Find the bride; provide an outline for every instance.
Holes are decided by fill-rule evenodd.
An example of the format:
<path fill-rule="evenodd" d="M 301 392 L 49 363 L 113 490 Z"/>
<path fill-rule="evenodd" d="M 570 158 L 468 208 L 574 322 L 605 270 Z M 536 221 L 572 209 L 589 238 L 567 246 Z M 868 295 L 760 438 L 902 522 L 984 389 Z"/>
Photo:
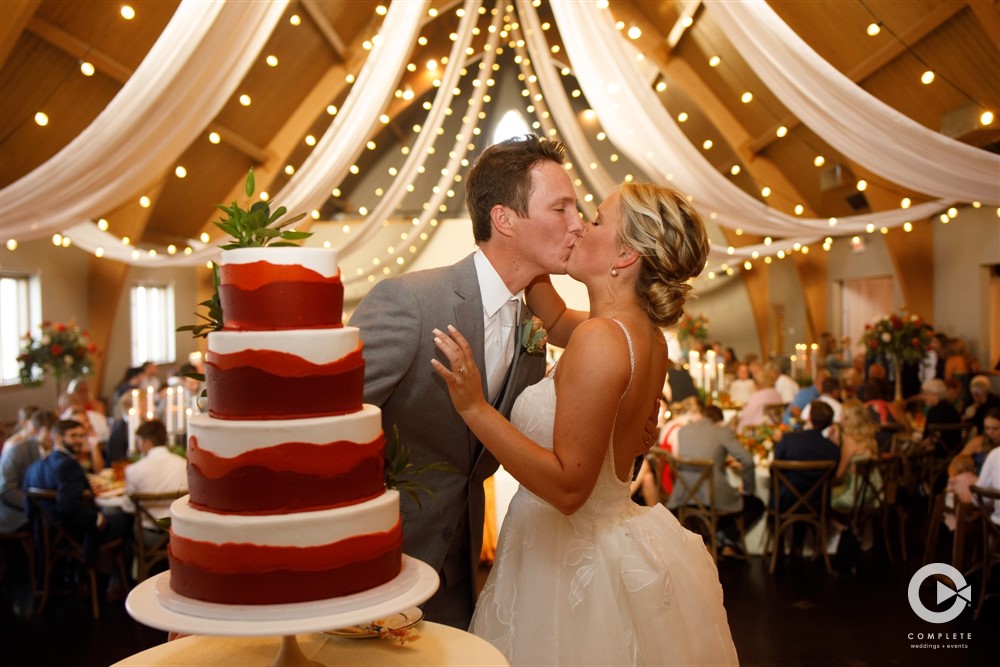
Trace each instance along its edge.
<path fill-rule="evenodd" d="M 481 378 L 466 340 L 456 329 L 434 330 L 435 342 L 449 362 L 430 361 L 435 371 L 446 381 L 454 405 L 476 436 L 520 483 L 503 524 L 494 565 L 478 602 L 470 630 L 495 645 L 513 665 L 602 665 L 737 664 L 716 568 L 700 537 L 684 529 L 663 506 L 641 507 L 630 501 L 629 482 L 635 457 L 645 453 L 642 436 L 650 406 L 662 391 L 668 354 L 660 327 L 672 326 L 681 316 L 689 279 L 703 270 L 709 245 L 702 221 L 684 198 L 675 191 L 646 184 L 623 184 L 602 203 L 595 221 L 587 224 L 568 261 L 568 273 L 588 288 L 591 313 L 570 312 L 546 279 L 529 289 L 529 304 L 549 330 L 549 341 L 566 349 L 555 369 L 519 396 L 508 423 L 483 397 Z"/>

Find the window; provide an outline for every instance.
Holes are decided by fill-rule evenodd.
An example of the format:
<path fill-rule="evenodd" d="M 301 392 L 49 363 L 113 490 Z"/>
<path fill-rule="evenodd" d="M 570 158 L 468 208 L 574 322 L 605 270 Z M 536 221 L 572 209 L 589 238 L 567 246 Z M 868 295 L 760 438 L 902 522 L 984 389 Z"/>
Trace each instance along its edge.
<path fill-rule="evenodd" d="M 511 109 L 504 114 L 494 130 L 493 137 L 493 143 L 498 143 L 514 137 L 518 137 L 533 133 L 524 117 L 517 109 Z"/>
<path fill-rule="evenodd" d="M 0 320 L 0 377 L 0 385 L 19 384 L 19 365 L 17 358 L 21 351 L 24 335 L 37 328 L 40 323 L 40 296 L 37 278 L 29 275 L 7 274 L 0 274 L 0 304 L 2 304 L 3 316 Z"/>
<path fill-rule="evenodd" d="M 155 284 L 144 283 L 135 285 L 131 289 L 132 366 L 138 366 L 148 361 L 159 364 L 164 363 L 173 363 L 175 359 L 175 326 L 173 285 Z"/>

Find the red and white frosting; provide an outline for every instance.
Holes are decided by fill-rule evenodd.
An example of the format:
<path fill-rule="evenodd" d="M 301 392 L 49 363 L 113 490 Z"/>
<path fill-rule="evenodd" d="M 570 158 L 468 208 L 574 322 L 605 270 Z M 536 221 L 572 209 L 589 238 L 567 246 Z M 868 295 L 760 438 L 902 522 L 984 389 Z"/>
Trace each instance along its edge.
<path fill-rule="evenodd" d="M 171 505 L 172 516 L 170 550 L 171 587 L 181 595 L 205 601 L 233 604 L 277 604 L 335 597 L 365 590 L 390 580 L 398 574 L 401 565 L 402 539 L 398 492 L 390 489 L 378 497 L 359 504 L 328 510 L 282 515 L 251 516 L 205 512 L 192 508 L 186 496 Z"/>
<path fill-rule="evenodd" d="M 335 250 L 318 248 L 276 247 L 272 248 L 241 248 L 222 252 L 219 264 L 219 294 L 226 330 L 264 330 L 293 329 L 342 326 L 343 289 Z"/>
<path fill-rule="evenodd" d="M 190 495 L 173 503 L 170 549 L 171 589 L 186 597 L 225 604 L 281 604 L 332 598 L 367 590 L 397 577 L 401 567 L 402 537 L 398 492 L 384 489 L 384 439 L 379 408 L 363 404 L 364 364 L 358 328 L 341 326 L 343 290 L 335 251 L 317 248 L 267 248 L 224 251 L 220 263 L 220 296 L 225 327 L 209 335 L 206 360 L 209 412 L 189 421 L 188 476 Z"/>

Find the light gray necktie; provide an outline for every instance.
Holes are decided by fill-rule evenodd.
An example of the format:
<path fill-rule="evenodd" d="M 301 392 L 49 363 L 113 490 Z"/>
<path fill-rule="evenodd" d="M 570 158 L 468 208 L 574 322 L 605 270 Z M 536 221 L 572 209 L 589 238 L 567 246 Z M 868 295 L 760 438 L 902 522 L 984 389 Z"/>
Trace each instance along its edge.
<path fill-rule="evenodd" d="M 497 363 L 489 372 L 487 383 L 490 402 L 494 402 L 500 391 L 514 355 L 514 344 L 513 340 L 516 329 L 517 300 L 509 299 L 501 307 L 498 312 L 500 329 L 498 333 L 497 342 L 500 352 L 497 356 Z"/>

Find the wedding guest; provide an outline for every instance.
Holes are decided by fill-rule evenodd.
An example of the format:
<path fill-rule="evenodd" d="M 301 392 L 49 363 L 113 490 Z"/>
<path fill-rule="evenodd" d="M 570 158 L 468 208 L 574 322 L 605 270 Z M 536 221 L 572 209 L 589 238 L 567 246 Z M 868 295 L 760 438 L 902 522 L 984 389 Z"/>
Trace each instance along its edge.
<path fill-rule="evenodd" d="M 922 393 L 927 409 L 924 430 L 925 435 L 929 428 L 936 425 L 957 425 L 961 423 L 961 417 L 954 405 L 947 400 L 947 387 L 944 381 L 937 379 L 932 379 L 924 383 L 922 387 Z M 947 456 L 949 452 L 954 452 L 961 444 L 961 432 L 957 430 L 946 430 L 940 432 L 940 441 L 934 443 L 936 457 L 942 457 Z"/>
<path fill-rule="evenodd" d="M 978 434 L 984 434 L 984 423 L 985 415 L 993 408 L 1000 407 L 1000 396 L 990 391 L 990 382 L 988 377 L 984 375 L 976 375 L 970 382 L 970 391 L 971 401 L 963 415 L 964 420 L 971 422 Z"/>
<path fill-rule="evenodd" d="M 417 464 L 448 462 L 457 472 L 430 471 L 420 476 L 420 483 L 430 488 L 436 498 L 419 509 L 407 493 L 400 496 L 404 525 L 404 552 L 429 564 L 441 577 L 441 586 L 423 608 L 427 619 L 464 629 L 468 628 L 476 597 L 476 580 L 484 519 L 484 482 L 499 466 L 452 408 L 445 386 L 425 365 L 436 349 L 428 331 L 454 324 L 465 333 L 484 372 L 487 397 L 505 416 L 524 387 L 540 379 L 545 370 L 545 353 L 530 353 L 518 343 L 520 325 L 532 316 L 520 300 L 525 287 L 538 276 L 565 273 L 566 261 L 582 229 L 573 185 L 563 166 L 566 152 L 561 143 L 529 135 L 494 144 L 482 152 L 466 179 L 467 202 L 478 250 L 451 267 L 403 274 L 376 284 L 353 313 L 350 324 L 359 327 L 365 348 L 365 401 L 381 407 L 384 424 L 397 428 Z"/>
<path fill-rule="evenodd" d="M 130 427 L 129 410 L 132 405 L 132 399 L 130 393 L 125 393 L 120 396 L 114 412 L 118 416 L 112 424 L 104 452 L 104 457 L 107 464 L 111 464 L 128 459 L 129 455 L 129 431 Z"/>
<path fill-rule="evenodd" d="M 144 378 L 143 371 L 143 367 L 131 367 L 127 369 L 123 378 L 119 383 L 114 392 L 113 401 L 115 405 L 121 405 L 120 400 L 123 395 L 130 395 L 132 391 L 140 389 Z M 122 416 L 116 412 L 115 417 Z"/>
<path fill-rule="evenodd" d="M 950 340 L 946 353 L 944 372 L 944 381 L 954 379 L 959 383 L 961 390 L 960 401 L 964 406 L 967 396 L 967 392 L 971 378 L 978 372 L 978 365 L 973 357 L 967 353 L 965 343 L 963 339 L 957 337 Z"/>
<path fill-rule="evenodd" d="M 92 395 L 88 381 L 83 378 L 74 378 L 67 386 L 66 393 L 74 397 L 72 404 L 82 406 L 85 410 L 99 413 L 106 416 L 107 411 L 103 402 L 97 399 Z"/>
<path fill-rule="evenodd" d="M 812 385 L 801 388 L 787 408 L 783 416 L 783 423 L 789 426 L 805 422 L 801 415 L 802 411 L 814 400 L 818 399 L 821 394 L 821 385 L 823 381 L 829 375 L 823 370 L 819 370 Z"/>
<path fill-rule="evenodd" d="M 187 489 L 187 460 L 171 451 L 167 446 L 167 431 L 162 421 L 151 420 L 143 423 L 135 430 L 136 446 L 142 458 L 125 468 L 125 486 L 126 496 L 122 509 L 129 514 L 135 514 L 135 506 L 127 496 L 134 494 L 162 494 L 178 492 Z M 159 504 L 151 504 L 147 507 L 154 518 L 161 519 L 170 516 L 170 500 Z M 145 527 L 155 528 L 145 516 L 143 520 Z"/>
<path fill-rule="evenodd" d="M 840 455 L 834 486 L 831 491 L 830 508 L 843 513 L 851 512 L 857 495 L 860 479 L 856 472 L 857 461 L 872 459 L 878 456 L 878 443 L 876 439 L 877 425 L 871 420 L 870 415 L 864 404 L 854 399 L 843 402 Z M 881 489 L 881 478 L 873 481 L 874 489 Z M 863 500 L 869 503 L 873 497 Z"/>
<path fill-rule="evenodd" d="M 690 373 L 682 368 L 672 361 L 668 360 L 667 375 L 667 385 L 670 392 L 668 398 L 669 403 L 679 403 L 691 397 L 697 398 L 697 391 Z"/>
<path fill-rule="evenodd" d="M 75 453 L 79 463 L 87 473 L 96 473 L 105 468 L 105 460 L 103 454 L 104 448 L 109 432 L 105 424 L 105 436 L 103 440 L 94 429 L 88 415 L 95 414 L 78 407 L 73 407 L 61 417 L 79 422 L 85 431 L 84 441 Z"/>
<path fill-rule="evenodd" d="M 780 393 L 773 387 L 777 377 L 773 369 L 762 365 L 753 377 L 757 387 L 741 410 L 737 423 L 740 430 L 747 426 L 755 426 L 761 424 L 767 417 L 765 409 L 768 405 L 781 404 L 782 400 Z"/>
<path fill-rule="evenodd" d="M 24 475 L 31 464 L 48 454 L 52 446 L 52 442 L 50 430 L 57 420 L 53 412 L 37 410 L 30 417 L 31 436 L 6 446 L 0 456 L 0 514 L 0 532 L 5 533 L 14 532 L 24 527 L 29 521 L 24 507 L 26 499 L 23 486 Z"/>
<path fill-rule="evenodd" d="M 53 448 L 49 455 L 31 464 L 24 475 L 23 489 L 34 487 L 45 490 L 55 490 L 57 495 L 55 500 L 46 502 L 53 512 L 55 519 L 75 538 L 82 541 L 85 562 L 93 563 L 97 560 L 99 544 L 126 536 L 131 532 L 132 517 L 118 511 L 105 514 L 95 506 L 93 493 L 83 469 L 76 459 L 86 440 L 86 432 L 82 423 L 74 420 L 60 420 L 52 426 Z M 31 503 L 25 503 L 29 520 L 33 520 L 35 511 Z"/>
<path fill-rule="evenodd" d="M 495 562 L 482 592 L 470 630 L 494 644 L 511 665 L 600 665 L 733 664 L 737 663 L 714 561 L 697 536 L 683 529 L 664 506 L 638 507 L 627 495 L 634 457 L 646 451 L 644 424 L 649 405 L 660 393 L 666 373 L 667 345 L 660 328 L 672 326 L 682 314 L 689 278 L 703 270 L 709 240 L 697 213 L 680 193 L 650 185 L 626 183 L 608 195 L 569 257 L 568 273 L 588 288 L 589 312 L 569 311 L 546 279 L 529 288 L 529 303 L 548 328 L 552 342 L 566 349 L 552 373 L 523 392 L 508 421 L 485 398 L 474 349 L 455 326 L 432 331 L 440 354 L 430 364 L 447 385 L 457 412 L 520 484 L 504 520 Z M 611 612 L 615 619 L 608 623 L 585 620 L 607 618 Z"/>
<path fill-rule="evenodd" d="M 990 408 L 984 418 L 984 430 L 982 434 L 972 437 L 954 459 L 967 458 L 973 462 L 975 472 L 979 472 L 983 465 L 986 457 L 990 451 L 1000 446 L 1000 407 Z M 954 462 L 949 468 L 949 475 L 955 475 Z"/>
<path fill-rule="evenodd" d="M 817 399 L 808 405 L 810 414 L 808 421 L 810 427 L 803 431 L 787 433 L 776 443 L 774 460 L 802 461 L 820 461 L 829 460 L 839 464 L 840 450 L 835 443 L 822 434 L 833 424 L 833 409 L 827 402 Z M 807 470 L 788 470 L 786 476 L 792 484 L 801 494 L 808 490 L 823 473 L 823 471 Z M 787 507 L 796 499 L 789 489 L 782 489 L 779 501 L 781 507 Z M 771 498 L 770 502 L 773 506 L 775 498 Z"/>
<path fill-rule="evenodd" d="M 34 405 L 23 406 L 18 409 L 17 424 L 17 429 L 3 443 L 1 450 L 12 444 L 34 438 L 34 428 L 31 421 L 32 415 L 39 411 L 39 407 Z"/>
<path fill-rule="evenodd" d="M 731 401 L 742 406 L 749 402 L 750 398 L 757 387 L 755 382 L 751 377 L 749 365 L 745 363 L 737 363 L 736 368 L 736 378 L 729 383 L 727 389 Z"/>
<path fill-rule="evenodd" d="M 840 386 L 839 381 L 835 378 L 827 376 L 822 381 L 820 395 L 817 400 L 827 403 L 831 408 L 833 412 L 832 424 L 836 425 L 841 423 L 842 417 L 842 405 L 840 399 Z M 811 407 L 815 401 L 813 401 L 802 410 L 801 419 L 808 421 L 810 420 Z M 837 439 L 835 434 L 832 430 L 824 433 L 824 435 L 833 439 Z"/>
<path fill-rule="evenodd" d="M 767 363 L 777 375 L 775 383 L 775 388 L 781 396 L 783 403 L 789 404 L 795 397 L 800 389 L 799 384 L 787 374 L 783 372 L 778 364 L 772 361 Z"/>
<path fill-rule="evenodd" d="M 987 456 L 978 478 L 977 485 L 981 487 L 995 489 L 1000 489 L 1000 448 L 994 448 Z M 1000 524 L 1000 502 L 995 502 L 990 517 L 991 521 L 996 524 Z"/>
<path fill-rule="evenodd" d="M 745 530 L 750 530 L 764 515 L 764 502 L 754 495 L 756 483 L 754 462 L 747 450 L 740 444 L 732 430 L 722 426 L 723 413 L 716 405 L 705 406 L 700 418 L 681 428 L 678 437 L 678 454 L 685 457 L 712 460 L 714 471 L 714 497 L 716 510 L 730 515 L 721 517 L 718 524 L 718 539 L 723 556 L 741 556 L 740 536 L 734 513 L 742 514 Z M 726 473 L 727 461 L 731 458 L 739 463 L 743 489 L 734 488 L 729 484 Z M 667 508 L 676 509 L 683 502 L 687 489 L 684 484 L 677 484 L 667 503 Z M 682 468 L 676 472 L 685 478 L 691 487 L 696 483 L 702 471 Z M 705 505 L 709 505 L 709 492 L 707 486 L 703 484 L 697 496 L 698 500 Z"/>

